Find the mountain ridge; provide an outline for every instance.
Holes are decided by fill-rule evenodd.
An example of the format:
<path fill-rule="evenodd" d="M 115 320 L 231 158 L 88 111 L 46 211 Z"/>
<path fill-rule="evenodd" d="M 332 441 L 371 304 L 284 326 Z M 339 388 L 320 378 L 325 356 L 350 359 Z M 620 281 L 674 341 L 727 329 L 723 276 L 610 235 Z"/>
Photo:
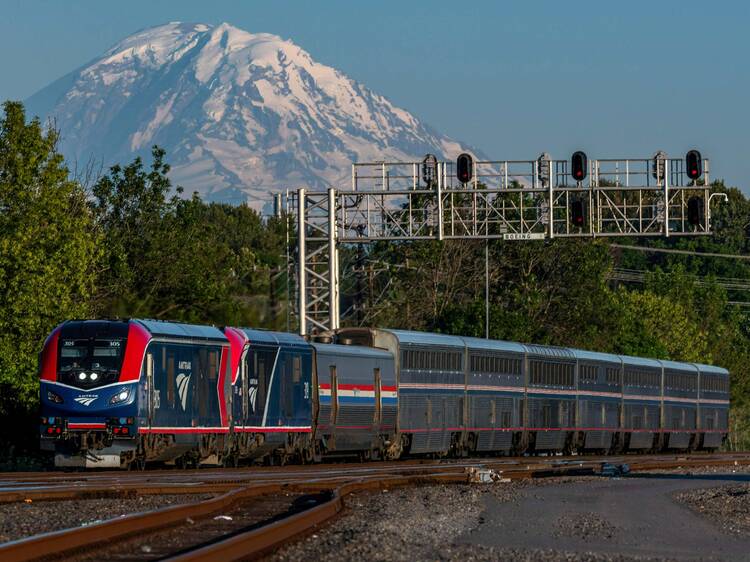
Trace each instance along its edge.
<path fill-rule="evenodd" d="M 269 200 L 269 193 L 303 186 L 315 189 L 349 185 L 352 161 L 415 160 L 429 152 L 451 160 L 461 151 L 478 152 L 436 131 L 408 112 L 333 67 L 316 62 L 309 53 L 291 41 L 272 34 L 248 32 L 228 24 L 173 23 L 142 29 L 116 43 L 109 50 L 32 95 L 26 102 L 30 113 L 53 119 L 62 133 L 61 150 L 69 159 L 86 162 L 93 157 L 107 166 L 147 154 L 154 143 L 167 149 L 173 182 L 210 200 L 248 202 L 257 208 Z"/>

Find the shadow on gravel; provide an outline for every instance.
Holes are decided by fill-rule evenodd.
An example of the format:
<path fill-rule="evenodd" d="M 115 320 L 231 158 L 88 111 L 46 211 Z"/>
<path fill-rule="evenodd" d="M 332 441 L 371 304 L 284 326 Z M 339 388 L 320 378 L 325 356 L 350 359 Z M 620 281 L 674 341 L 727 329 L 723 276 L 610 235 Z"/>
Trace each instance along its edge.
<path fill-rule="evenodd" d="M 648 473 L 630 473 L 622 478 L 635 479 L 650 479 L 673 480 L 713 481 L 740 482 L 750 482 L 750 474 L 670 474 Z"/>

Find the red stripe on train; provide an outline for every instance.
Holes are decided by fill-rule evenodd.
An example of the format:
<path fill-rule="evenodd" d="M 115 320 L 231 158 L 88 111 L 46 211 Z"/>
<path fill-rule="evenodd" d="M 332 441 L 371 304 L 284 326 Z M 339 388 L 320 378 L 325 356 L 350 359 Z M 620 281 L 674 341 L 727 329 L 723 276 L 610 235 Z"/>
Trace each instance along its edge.
<path fill-rule="evenodd" d="M 169 434 L 169 433 L 176 434 L 200 434 L 223 433 L 229 433 L 229 427 L 207 427 L 203 428 L 197 427 L 193 428 L 177 427 L 153 427 L 149 428 L 143 427 L 138 429 L 138 432 L 142 434 L 152 434 L 156 433 L 160 434 L 164 433 Z"/>

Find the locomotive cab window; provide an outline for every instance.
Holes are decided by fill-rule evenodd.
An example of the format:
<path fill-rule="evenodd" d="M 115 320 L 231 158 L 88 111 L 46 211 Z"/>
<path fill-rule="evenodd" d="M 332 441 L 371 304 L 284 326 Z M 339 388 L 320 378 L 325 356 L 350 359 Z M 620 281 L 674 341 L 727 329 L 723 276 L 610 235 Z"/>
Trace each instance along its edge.
<path fill-rule="evenodd" d="M 92 388 L 115 382 L 121 369 L 126 340 L 121 338 L 104 339 L 100 338 L 95 339 L 60 339 L 58 362 L 58 380 L 63 383 L 80 388 Z"/>

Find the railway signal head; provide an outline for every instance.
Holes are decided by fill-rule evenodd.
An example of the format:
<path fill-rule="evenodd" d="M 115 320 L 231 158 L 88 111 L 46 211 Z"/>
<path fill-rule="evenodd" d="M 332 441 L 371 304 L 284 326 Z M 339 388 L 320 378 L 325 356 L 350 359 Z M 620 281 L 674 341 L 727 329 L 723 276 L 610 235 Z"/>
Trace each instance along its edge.
<path fill-rule="evenodd" d="M 666 162 L 667 156 L 666 152 L 660 150 L 655 153 L 653 157 L 653 161 L 652 174 L 653 178 L 659 181 L 665 178 L 666 174 Z"/>
<path fill-rule="evenodd" d="M 582 151 L 576 151 L 571 158 L 571 175 L 576 182 L 582 181 L 587 177 L 588 167 L 587 155 Z"/>
<path fill-rule="evenodd" d="M 694 181 L 700 178 L 702 174 L 702 157 L 700 152 L 696 150 L 689 150 L 686 156 L 686 169 L 688 177 Z"/>
<path fill-rule="evenodd" d="M 704 208 L 703 199 L 698 196 L 693 196 L 688 199 L 687 207 L 688 205 L 688 211 L 687 216 L 689 224 L 696 226 L 700 224 L 704 214 Z"/>
<path fill-rule="evenodd" d="M 541 154 L 537 160 L 537 169 L 539 180 L 543 185 L 548 185 L 550 178 L 550 166 L 551 158 L 549 154 L 545 152 Z"/>
<path fill-rule="evenodd" d="M 586 209 L 583 201 L 579 199 L 576 199 L 571 202 L 571 221 L 574 226 L 583 228 L 585 225 L 585 213 Z"/>
<path fill-rule="evenodd" d="M 471 155 L 467 153 L 462 153 L 457 157 L 456 170 L 457 178 L 463 185 L 471 181 L 473 176 L 473 159 Z"/>
<path fill-rule="evenodd" d="M 438 167 L 437 157 L 432 154 L 427 154 L 424 158 L 422 164 L 422 176 L 423 182 L 430 187 L 437 179 Z"/>

